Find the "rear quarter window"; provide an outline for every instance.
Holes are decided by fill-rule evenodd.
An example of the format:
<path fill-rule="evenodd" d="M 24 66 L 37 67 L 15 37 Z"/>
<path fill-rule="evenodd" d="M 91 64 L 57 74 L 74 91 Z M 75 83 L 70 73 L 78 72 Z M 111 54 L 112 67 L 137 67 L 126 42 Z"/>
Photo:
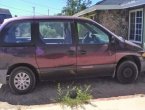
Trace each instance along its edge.
<path fill-rule="evenodd" d="M 31 41 L 31 22 L 24 22 L 20 23 L 15 23 L 9 26 L 6 30 L 3 36 L 4 36 L 3 41 L 5 43 L 9 43 L 7 44 L 13 43 L 17 44 L 24 43 L 30 43 Z"/>

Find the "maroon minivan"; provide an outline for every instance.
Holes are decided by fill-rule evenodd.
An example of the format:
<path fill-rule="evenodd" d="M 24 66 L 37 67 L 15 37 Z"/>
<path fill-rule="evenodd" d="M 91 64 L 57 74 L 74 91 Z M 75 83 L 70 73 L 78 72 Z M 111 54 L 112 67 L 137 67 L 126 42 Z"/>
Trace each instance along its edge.
<path fill-rule="evenodd" d="M 124 83 L 130 83 L 136 80 L 138 76 L 141 72 L 145 71 L 145 54 L 141 47 L 116 35 L 108 30 L 104 27 L 97 23 L 91 20 L 83 18 L 73 17 L 43 17 L 34 16 L 32 17 L 22 17 L 12 18 L 6 21 L 1 25 L 0 30 L 0 83 L 4 84 L 8 83 L 11 89 L 14 93 L 21 94 L 27 93 L 33 90 L 38 80 L 55 80 L 60 79 L 62 80 L 70 78 L 101 76 L 111 76 L 118 79 L 119 82 Z"/>

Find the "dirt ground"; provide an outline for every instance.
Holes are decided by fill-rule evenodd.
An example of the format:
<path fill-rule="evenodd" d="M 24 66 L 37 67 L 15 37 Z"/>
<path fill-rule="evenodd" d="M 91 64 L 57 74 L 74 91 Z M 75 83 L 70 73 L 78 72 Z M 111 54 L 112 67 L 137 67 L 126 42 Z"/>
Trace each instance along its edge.
<path fill-rule="evenodd" d="M 139 94 L 145 94 L 145 74 L 142 74 L 136 82 L 131 84 L 121 84 L 119 83 L 115 80 L 109 77 L 99 78 L 93 78 L 76 80 L 66 81 L 61 82 L 61 86 L 62 84 L 64 89 L 67 88 L 68 85 L 91 85 L 91 92 L 93 96 L 94 99 L 103 98 L 116 97 L 121 96 L 125 96 Z M 38 83 L 38 84 L 33 92 L 30 93 L 25 95 L 15 95 L 11 93 L 9 88 L 8 85 L 2 85 L 1 89 L 0 90 L 0 102 L 7 102 L 14 105 L 32 105 L 49 104 L 55 102 L 58 96 L 57 95 L 57 88 L 58 82 L 40 82 L 42 83 Z"/>

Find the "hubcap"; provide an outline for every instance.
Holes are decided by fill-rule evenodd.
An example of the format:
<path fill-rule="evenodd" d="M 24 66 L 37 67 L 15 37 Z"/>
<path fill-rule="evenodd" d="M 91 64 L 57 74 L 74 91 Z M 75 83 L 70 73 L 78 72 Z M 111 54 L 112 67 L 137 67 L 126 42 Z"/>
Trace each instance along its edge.
<path fill-rule="evenodd" d="M 30 85 L 30 78 L 27 73 L 23 72 L 21 72 L 17 74 L 14 78 L 14 83 L 15 87 L 19 90 L 26 90 Z"/>
<path fill-rule="evenodd" d="M 132 76 L 133 72 L 131 68 L 126 68 L 125 70 L 124 68 L 123 74 L 125 78 L 130 78 Z"/>

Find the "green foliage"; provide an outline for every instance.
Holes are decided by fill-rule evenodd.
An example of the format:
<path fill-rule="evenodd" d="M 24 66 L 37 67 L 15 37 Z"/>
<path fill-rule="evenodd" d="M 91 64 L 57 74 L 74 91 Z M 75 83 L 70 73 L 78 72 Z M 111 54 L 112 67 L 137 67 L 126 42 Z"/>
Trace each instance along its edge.
<path fill-rule="evenodd" d="M 86 33 L 88 32 L 88 29 L 84 26 L 82 24 L 78 23 L 77 25 L 78 29 L 79 38 L 84 38 Z"/>
<path fill-rule="evenodd" d="M 43 37 L 47 38 L 48 37 L 55 38 L 57 35 L 58 37 L 58 35 L 55 29 L 51 28 L 46 25 L 40 25 L 40 32 Z"/>
<path fill-rule="evenodd" d="M 92 95 L 90 95 L 89 90 L 90 90 L 90 86 L 85 86 L 84 88 L 82 87 L 78 87 L 74 86 L 71 90 L 69 86 L 68 86 L 66 91 L 63 91 L 61 87 L 60 88 L 60 84 L 58 84 L 58 94 L 59 98 L 58 99 L 59 103 L 63 106 L 65 106 L 65 105 L 71 108 L 83 107 L 81 106 L 84 104 L 88 104 L 90 100 L 92 97 Z"/>
<path fill-rule="evenodd" d="M 62 14 L 65 15 L 73 15 L 78 12 L 85 9 L 90 6 L 91 2 L 90 0 L 67 0 L 67 3 L 65 7 L 63 7 Z"/>

